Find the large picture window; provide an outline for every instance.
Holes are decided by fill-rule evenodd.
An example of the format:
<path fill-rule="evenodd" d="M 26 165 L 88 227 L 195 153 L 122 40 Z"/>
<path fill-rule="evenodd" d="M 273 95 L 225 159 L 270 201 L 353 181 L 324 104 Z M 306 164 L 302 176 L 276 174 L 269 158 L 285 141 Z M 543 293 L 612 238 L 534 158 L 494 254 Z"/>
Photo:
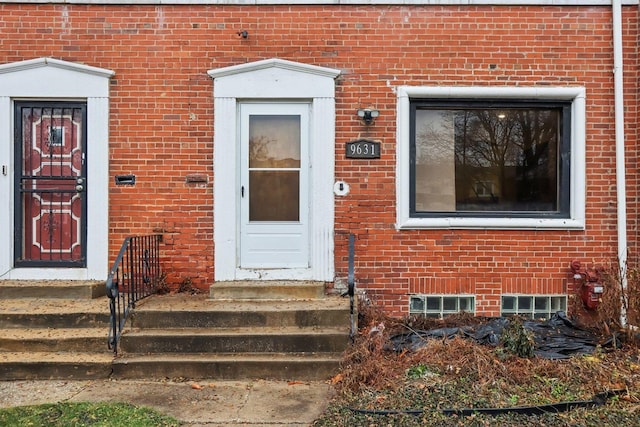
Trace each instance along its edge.
<path fill-rule="evenodd" d="M 411 102 L 411 163 L 410 168 L 411 190 L 411 215 L 417 217 L 450 215 L 461 216 L 544 216 L 569 217 L 570 177 L 570 103 L 551 103 L 500 101 L 487 102 L 472 100 L 436 101 L 415 100 Z"/>
<path fill-rule="evenodd" d="M 583 87 L 424 87 L 400 86 L 398 90 L 397 169 L 397 228 L 487 228 L 584 229 L 585 181 L 585 96 Z"/>

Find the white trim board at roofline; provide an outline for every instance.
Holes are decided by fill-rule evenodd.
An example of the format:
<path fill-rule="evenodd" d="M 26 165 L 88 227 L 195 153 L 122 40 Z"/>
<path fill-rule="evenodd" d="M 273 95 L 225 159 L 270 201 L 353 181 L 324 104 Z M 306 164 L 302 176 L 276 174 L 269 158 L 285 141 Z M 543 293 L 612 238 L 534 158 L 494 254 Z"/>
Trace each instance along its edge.
<path fill-rule="evenodd" d="M 470 6 L 481 5 L 514 6 L 611 6 L 611 0 L 287 0 L 153 0 L 20 0 L 4 0 L 0 3 L 47 4 L 95 4 L 126 5 L 234 5 L 241 6 L 264 5 L 385 5 L 390 6 L 395 5 L 399 6 L 438 5 L 442 6 L 451 5 L 466 5 Z M 622 6 L 639 5 L 640 0 L 621 0 Z"/>

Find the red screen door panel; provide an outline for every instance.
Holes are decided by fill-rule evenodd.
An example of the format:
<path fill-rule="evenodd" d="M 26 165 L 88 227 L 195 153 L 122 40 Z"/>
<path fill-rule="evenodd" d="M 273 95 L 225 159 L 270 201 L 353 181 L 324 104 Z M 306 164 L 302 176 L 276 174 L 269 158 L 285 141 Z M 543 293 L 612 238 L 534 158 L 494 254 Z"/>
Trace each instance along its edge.
<path fill-rule="evenodd" d="M 85 266 L 85 250 L 86 174 L 84 133 L 86 110 L 84 105 L 58 105 L 44 106 L 36 104 L 18 104 L 21 130 L 19 141 L 21 156 L 21 167 L 17 194 L 20 202 L 16 205 L 16 218 L 21 220 L 16 225 L 21 228 L 21 233 L 16 233 L 20 238 L 16 245 L 16 264 L 35 266 Z"/>

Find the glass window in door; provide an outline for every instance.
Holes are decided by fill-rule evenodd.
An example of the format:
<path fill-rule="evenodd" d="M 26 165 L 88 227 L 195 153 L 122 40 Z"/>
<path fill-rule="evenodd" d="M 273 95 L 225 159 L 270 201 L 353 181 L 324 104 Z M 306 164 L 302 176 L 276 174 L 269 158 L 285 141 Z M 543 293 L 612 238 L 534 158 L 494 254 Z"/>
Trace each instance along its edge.
<path fill-rule="evenodd" d="M 300 221 L 300 214 L 301 120 L 299 115 L 250 115 L 249 120 L 249 199 L 249 221 Z"/>

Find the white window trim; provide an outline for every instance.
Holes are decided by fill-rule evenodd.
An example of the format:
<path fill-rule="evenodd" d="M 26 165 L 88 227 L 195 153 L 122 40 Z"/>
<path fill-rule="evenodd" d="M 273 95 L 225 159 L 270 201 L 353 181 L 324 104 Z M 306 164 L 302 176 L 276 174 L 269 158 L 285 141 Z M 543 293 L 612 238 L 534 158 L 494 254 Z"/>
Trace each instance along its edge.
<path fill-rule="evenodd" d="M 0 279 L 29 280 L 106 280 L 108 272 L 108 183 L 109 79 L 114 75 L 114 71 L 48 58 L 30 60 L 0 65 L 0 165 L 5 166 L 6 174 L 0 173 Z M 14 221 L 14 167 L 13 113 L 14 101 L 24 99 L 66 101 L 87 101 L 87 139 L 89 146 L 87 150 L 88 163 L 87 180 L 89 187 L 87 194 L 87 268 L 14 268 L 14 241 L 13 237 Z"/>
<path fill-rule="evenodd" d="M 576 229 L 583 230 L 585 226 L 585 161 L 586 125 L 585 88 L 574 86 L 557 87 L 483 86 L 399 86 L 397 91 L 396 190 L 396 229 L 403 229 Z M 569 214 L 571 218 L 518 218 L 514 217 L 492 218 L 453 217 L 431 218 L 411 218 L 410 212 L 410 102 L 412 98 L 451 99 L 460 98 L 489 99 L 535 99 L 557 101 L 571 101 L 571 175 L 570 179 L 571 195 Z"/>
<path fill-rule="evenodd" d="M 555 6 L 607 6 L 611 4 L 611 0 L 59 0 L 58 3 L 73 4 L 93 4 L 128 5 L 132 4 L 141 5 L 240 5 L 244 6 L 259 5 L 313 5 L 317 4 L 342 5 L 400 5 L 404 6 L 417 5 L 460 5 L 464 6 L 483 5 L 499 5 L 508 6 L 513 5 L 517 6 L 530 5 Z M 55 3 L 51 0 L 4 0 L 4 3 Z M 621 0 L 622 5 L 637 5 L 639 0 Z"/>

